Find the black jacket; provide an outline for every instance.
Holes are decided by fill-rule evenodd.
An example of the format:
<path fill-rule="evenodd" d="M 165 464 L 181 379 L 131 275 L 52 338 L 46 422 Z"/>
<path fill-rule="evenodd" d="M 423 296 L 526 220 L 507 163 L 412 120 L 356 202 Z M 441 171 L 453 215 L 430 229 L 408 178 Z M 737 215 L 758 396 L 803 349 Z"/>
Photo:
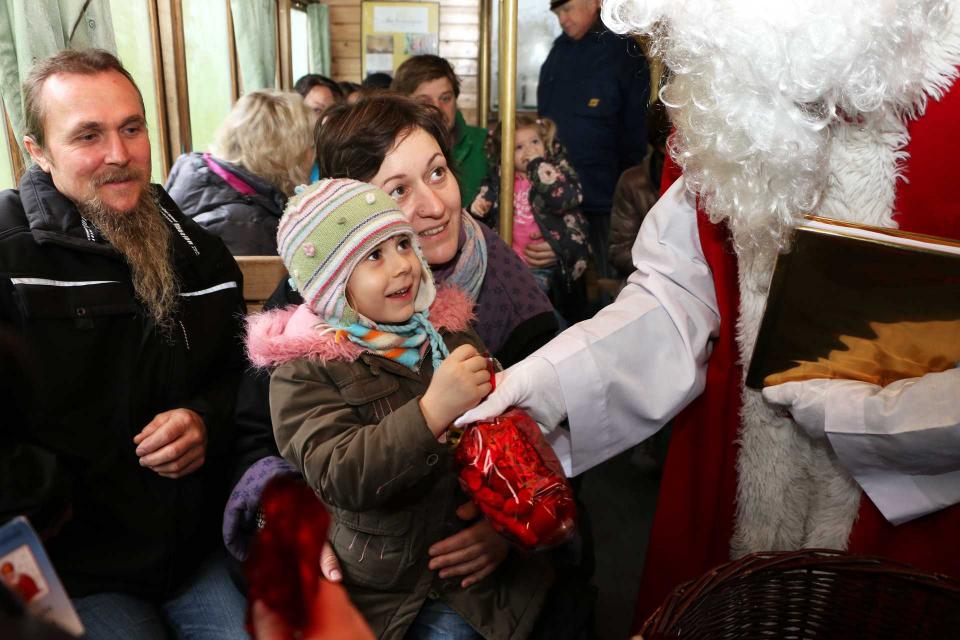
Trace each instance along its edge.
<path fill-rule="evenodd" d="M 151 597 L 171 593 L 218 541 L 222 519 L 225 459 L 232 447 L 231 418 L 239 374 L 245 364 L 242 352 L 242 274 L 222 243 L 185 217 L 158 185 L 153 188 L 172 233 L 174 262 L 181 293 L 173 332 L 160 332 L 134 296 L 129 267 L 118 253 L 83 224 L 74 204 L 56 190 L 48 174 L 33 166 L 25 175 L 18 190 L 0 192 L 0 319 L 27 352 L 39 385 L 29 420 L 0 421 L 0 523 L 19 512 L 30 515 L 38 529 L 56 532 L 45 544 L 72 598 L 103 591 L 119 591 Z M 208 439 L 206 461 L 200 470 L 178 480 L 167 479 L 139 465 L 132 438 L 158 413 L 180 407 L 194 409 L 204 418 Z"/>
<path fill-rule="evenodd" d="M 563 33 L 556 39 L 540 71 L 537 97 L 539 114 L 557 123 L 559 139 L 569 151 L 569 159 L 581 179 L 583 190 L 582 210 L 587 214 L 609 213 L 617 179 L 624 170 L 641 162 L 645 155 L 647 143 L 645 112 L 650 90 L 650 73 L 640 46 L 634 41 L 610 32 L 599 21 L 593 29 L 576 42 Z"/>
<path fill-rule="evenodd" d="M 236 165 L 211 157 L 212 162 L 253 189 L 256 194 L 246 195 L 238 191 L 210 169 L 201 153 L 191 153 L 179 157 L 170 172 L 165 189 L 185 214 L 212 233 L 219 236 L 233 255 L 276 255 L 276 237 L 278 224 L 287 200 L 284 194 L 261 178 Z"/>

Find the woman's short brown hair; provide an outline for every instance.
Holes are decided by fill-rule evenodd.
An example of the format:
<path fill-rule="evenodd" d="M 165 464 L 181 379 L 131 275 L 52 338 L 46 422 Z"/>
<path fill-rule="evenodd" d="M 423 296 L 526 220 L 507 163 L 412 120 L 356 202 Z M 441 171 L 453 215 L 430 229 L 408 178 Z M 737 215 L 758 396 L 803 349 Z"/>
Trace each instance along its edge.
<path fill-rule="evenodd" d="M 355 104 L 338 104 L 328 108 L 316 130 L 316 156 L 320 178 L 349 178 L 367 182 L 376 175 L 386 156 L 401 139 L 417 128 L 423 129 L 435 139 L 448 164 L 452 167 L 449 136 L 440 111 L 431 105 L 425 105 L 401 95 L 381 93 L 360 98 Z"/>
<path fill-rule="evenodd" d="M 407 59 L 397 69 L 391 87 L 394 90 L 405 95 L 412 95 L 422 83 L 445 77 L 450 81 L 455 97 L 459 97 L 460 89 L 460 82 L 453 68 L 447 60 L 439 56 L 428 54 L 421 54 Z"/>

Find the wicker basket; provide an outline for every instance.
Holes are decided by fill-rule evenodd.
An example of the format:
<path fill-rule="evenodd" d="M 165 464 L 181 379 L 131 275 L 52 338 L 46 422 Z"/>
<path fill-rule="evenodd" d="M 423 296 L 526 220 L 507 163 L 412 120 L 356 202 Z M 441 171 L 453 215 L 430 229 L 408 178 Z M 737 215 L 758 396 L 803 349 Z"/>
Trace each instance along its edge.
<path fill-rule="evenodd" d="M 753 554 L 718 567 L 698 579 L 679 586 L 645 623 L 640 633 L 644 640 L 682 639 L 725 640 L 774 638 L 783 639 L 960 639 L 960 582 L 940 575 L 922 573 L 910 566 L 879 558 L 850 555 L 830 550 L 809 549 L 797 552 Z"/>

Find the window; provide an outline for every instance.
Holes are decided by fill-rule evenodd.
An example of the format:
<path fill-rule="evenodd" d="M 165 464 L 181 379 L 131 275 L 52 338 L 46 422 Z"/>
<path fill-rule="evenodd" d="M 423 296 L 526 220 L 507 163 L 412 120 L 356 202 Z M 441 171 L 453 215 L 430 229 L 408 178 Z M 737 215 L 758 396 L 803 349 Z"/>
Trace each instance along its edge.
<path fill-rule="evenodd" d="M 545 60 L 555 39 L 562 33 L 557 18 L 553 13 L 546 10 L 542 0 L 518 0 L 517 33 L 517 71 L 516 84 L 517 110 L 537 110 L 537 91 L 540 68 Z M 491 21 L 491 110 L 499 110 L 499 2 L 493 2 Z"/>
<path fill-rule="evenodd" d="M 154 42 L 156 37 L 147 0 L 111 0 L 110 5 L 118 56 L 125 67 L 133 77 L 142 94 L 145 108 L 147 124 L 150 136 L 152 165 L 152 181 L 163 182 L 166 175 L 165 158 L 162 152 L 163 142 L 159 114 Z"/>
<path fill-rule="evenodd" d="M 310 72 L 310 51 L 309 24 L 306 11 L 302 9 L 294 8 L 290 11 L 291 21 L 291 41 L 292 75 L 294 81 Z"/>
<path fill-rule="evenodd" d="M 10 146 L 8 142 L 8 130 L 6 120 L 6 114 L 1 101 L 0 104 L 0 134 L 0 190 L 16 187 L 14 176 Z M 13 152 L 20 152 L 16 147 Z"/>
<path fill-rule="evenodd" d="M 196 151 L 206 151 L 213 141 L 214 133 L 232 108 L 233 86 L 233 72 L 227 15 L 227 3 L 207 0 L 182 0 L 184 43 L 186 63 L 192 149 Z"/>
<path fill-rule="evenodd" d="M 241 86 L 229 0 L 107 0 L 118 56 L 133 78 L 142 94 L 151 145 L 153 182 L 163 182 L 171 163 L 185 148 L 204 152 L 211 145 L 216 131 L 230 111 Z M 309 22 L 304 3 L 291 4 L 291 0 L 256 3 L 261 8 L 273 7 L 278 17 L 291 23 L 277 27 L 276 57 L 284 65 L 292 57 L 293 67 L 280 69 L 283 79 L 290 71 L 295 79 L 308 72 L 311 63 Z M 18 147 L 10 142 L 10 128 L 0 103 L 0 189 L 14 187 L 17 171 L 22 169 Z M 61 27 L 54 16 L 49 27 L 55 31 Z M 10 6 L 12 0 L 0 0 Z M 43 25 L 31 25 L 40 31 Z"/>

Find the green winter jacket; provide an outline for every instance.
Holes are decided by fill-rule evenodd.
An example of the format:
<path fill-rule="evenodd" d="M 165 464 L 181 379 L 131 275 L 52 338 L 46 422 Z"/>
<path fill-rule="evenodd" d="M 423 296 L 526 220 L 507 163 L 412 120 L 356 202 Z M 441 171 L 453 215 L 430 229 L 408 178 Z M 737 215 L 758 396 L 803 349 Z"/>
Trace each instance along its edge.
<path fill-rule="evenodd" d="M 467 125 L 462 114 L 458 109 L 456 113 L 454 132 L 456 139 L 453 150 L 453 157 L 460 189 L 462 206 L 467 207 L 473 201 L 488 170 L 488 164 L 485 149 L 487 130 L 481 127 L 475 127 Z"/>

